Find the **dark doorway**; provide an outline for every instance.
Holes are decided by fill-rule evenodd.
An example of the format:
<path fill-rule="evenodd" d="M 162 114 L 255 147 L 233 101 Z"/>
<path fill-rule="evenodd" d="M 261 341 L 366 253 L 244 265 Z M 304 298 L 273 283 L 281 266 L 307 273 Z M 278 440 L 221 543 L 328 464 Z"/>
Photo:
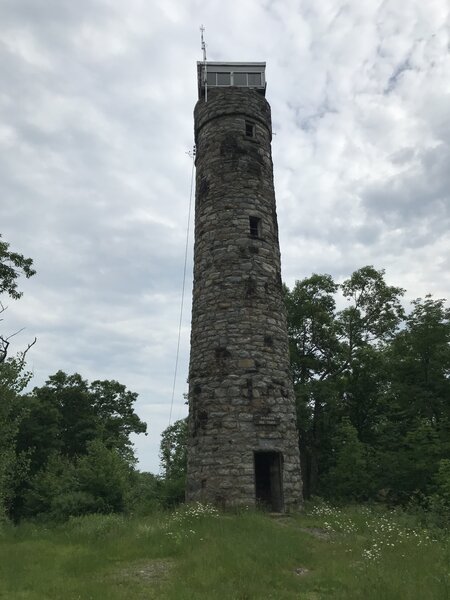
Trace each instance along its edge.
<path fill-rule="evenodd" d="M 283 512 L 282 477 L 282 453 L 273 451 L 259 451 L 254 453 L 255 479 L 255 492 L 257 505 L 269 510 L 276 512 Z"/>

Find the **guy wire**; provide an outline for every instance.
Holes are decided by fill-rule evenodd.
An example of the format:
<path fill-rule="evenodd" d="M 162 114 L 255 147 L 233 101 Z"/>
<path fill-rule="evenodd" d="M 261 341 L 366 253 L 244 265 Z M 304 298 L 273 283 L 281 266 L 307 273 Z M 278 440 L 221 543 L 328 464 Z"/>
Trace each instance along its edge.
<path fill-rule="evenodd" d="M 183 277 L 180 312 L 176 356 L 174 373 L 172 391 L 169 421 L 169 427 L 171 424 L 177 375 L 178 367 L 181 333 L 183 313 L 184 303 L 185 289 L 188 251 L 192 202 L 194 177 L 195 155 L 195 145 L 192 152 L 187 153 L 192 157 L 192 164 L 189 201 L 188 218 L 186 236 L 185 249 Z"/>

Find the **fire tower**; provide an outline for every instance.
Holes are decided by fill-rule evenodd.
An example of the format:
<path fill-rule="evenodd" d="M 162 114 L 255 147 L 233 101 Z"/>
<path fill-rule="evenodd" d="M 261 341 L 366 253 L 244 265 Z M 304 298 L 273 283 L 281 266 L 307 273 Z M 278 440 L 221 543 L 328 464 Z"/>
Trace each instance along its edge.
<path fill-rule="evenodd" d="M 245 505 L 262 505 L 274 511 L 294 510 L 301 502 L 301 476 L 293 389 L 289 368 L 288 340 L 280 270 L 280 257 L 271 152 L 271 109 L 265 98 L 265 63 L 219 63 L 205 61 L 197 63 L 199 98 L 195 108 L 196 179 L 195 215 L 194 278 L 189 384 L 189 418 L 187 499 L 228 506 Z"/>

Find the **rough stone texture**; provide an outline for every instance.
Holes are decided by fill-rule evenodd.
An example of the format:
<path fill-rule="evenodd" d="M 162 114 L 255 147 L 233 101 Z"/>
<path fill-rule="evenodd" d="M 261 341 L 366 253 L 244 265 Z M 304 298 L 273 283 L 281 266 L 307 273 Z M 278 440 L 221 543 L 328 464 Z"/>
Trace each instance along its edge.
<path fill-rule="evenodd" d="M 227 506 L 255 504 L 254 451 L 281 451 L 283 458 L 283 493 L 285 510 L 297 508 L 301 501 L 301 478 L 293 390 L 289 369 L 287 328 L 281 288 L 280 259 L 271 152 L 271 122 L 270 107 L 263 95 L 250 88 L 209 89 L 207 103 L 201 98 L 195 107 L 196 177 L 194 280 L 189 385 L 189 425 L 187 499 Z M 254 237 L 250 234 L 249 216 L 260 218 L 260 236 Z M 246 120 L 254 124 L 254 138 L 246 137 Z"/>

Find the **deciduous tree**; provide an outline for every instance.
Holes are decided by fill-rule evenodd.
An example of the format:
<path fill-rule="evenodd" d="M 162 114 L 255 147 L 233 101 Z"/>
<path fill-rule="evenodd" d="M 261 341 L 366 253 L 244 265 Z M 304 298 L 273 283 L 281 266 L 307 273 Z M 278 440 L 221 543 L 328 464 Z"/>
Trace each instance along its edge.
<path fill-rule="evenodd" d="M 372 366 L 380 361 L 379 350 L 393 338 L 403 318 L 403 308 L 400 300 L 404 289 L 386 284 L 383 271 L 367 266 L 356 271 L 341 284 L 336 284 L 329 275 L 314 275 L 296 283 L 293 289 L 286 294 L 292 366 L 297 399 L 298 421 L 305 493 L 308 496 L 317 492 L 320 472 L 328 469 L 332 450 L 331 440 L 338 435 L 337 428 L 343 417 L 348 417 L 360 435 L 364 432 L 368 435 L 375 423 L 375 418 L 368 422 L 368 416 L 377 411 L 374 405 L 374 398 L 368 399 L 370 388 L 374 389 L 377 383 L 371 375 Z M 338 310 L 336 306 L 336 296 L 339 291 L 344 308 Z M 362 390 L 361 381 L 365 382 Z M 364 403 L 367 410 L 362 409 Z"/>

